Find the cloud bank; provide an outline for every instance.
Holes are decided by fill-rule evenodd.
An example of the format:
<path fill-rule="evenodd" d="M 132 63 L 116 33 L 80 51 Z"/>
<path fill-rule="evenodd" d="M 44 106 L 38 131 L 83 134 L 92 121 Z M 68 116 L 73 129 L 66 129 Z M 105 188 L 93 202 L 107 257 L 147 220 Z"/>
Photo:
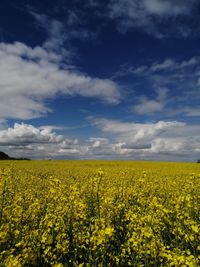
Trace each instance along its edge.
<path fill-rule="evenodd" d="M 200 127 L 199 125 L 190 125 L 176 121 L 169 121 L 167 122 L 161 121 L 154 123 L 144 123 L 126 122 L 115 120 L 110 120 L 103 118 L 90 118 L 90 121 L 93 126 L 101 130 L 102 136 L 89 138 L 84 140 L 73 139 L 65 137 L 56 133 L 57 127 L 49 126 L 35 127 L 29 124 L 21 124 L 15 123 L 13 127 L 0 130 L 0 150 L 6 152 L 12 156 L 17 157 L 29 157 L 35 159 L 47 159 L 51 158 L 58 159 L 124 159 L 146 160 L 191 161 L 196 161 L 200 156 L 200 138 L 198 134 Z"/>
<path fill-rule="evenodd" d="M 177 121 L 159 121 L 155 123 L 142 123 L 126 122 L 115 120 L 110 120 L 103 118 L 98 119 L 92 119 L 92 123 L 102 131 L 109 136 L 115 137 L 115 143 L 113 144 L 114 150 L 119 155 L 135 159 L 145 159 L 168 160 L 194 160 L 199 157 L 200 138 L 198 133 L 200 129 L 200 125 L 190 125 Z"/>

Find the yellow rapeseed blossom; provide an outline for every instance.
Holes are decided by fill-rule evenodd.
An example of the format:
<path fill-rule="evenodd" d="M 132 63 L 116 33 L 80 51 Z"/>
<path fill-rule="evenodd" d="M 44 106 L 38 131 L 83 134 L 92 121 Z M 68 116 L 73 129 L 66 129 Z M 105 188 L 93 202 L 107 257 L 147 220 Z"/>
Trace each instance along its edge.
<path fill-rule="evenodd" d="M 170 163 L 102 161 L 29 161 L 21 161 L 0 162 L 0 266 L 10 267 L 33 266 L 46 266 L 61 267 L 68 266 L 83 267 L 98 266 L 102 267 L 113 266 L 154 267 L 152 266 L 195 267 L 200 266 L 200 165 L 189 163 Z"/>

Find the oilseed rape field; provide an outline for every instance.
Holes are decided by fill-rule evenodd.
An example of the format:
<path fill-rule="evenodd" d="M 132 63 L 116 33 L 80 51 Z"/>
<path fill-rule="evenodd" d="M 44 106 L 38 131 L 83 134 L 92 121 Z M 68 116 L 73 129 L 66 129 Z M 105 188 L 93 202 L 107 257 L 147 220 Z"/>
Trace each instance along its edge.
<path fill-rule="evenodd" d="M 69 266 L 87 267 L 92 266 L 133 266 L 137 267 L 148 266 L 200 266 L 200 164 L 194 163 L 168 163 L 112 161 L 0 161 L 0 266 L 12 267 L 17 266 L 52 266 L 56 267 Z"/>

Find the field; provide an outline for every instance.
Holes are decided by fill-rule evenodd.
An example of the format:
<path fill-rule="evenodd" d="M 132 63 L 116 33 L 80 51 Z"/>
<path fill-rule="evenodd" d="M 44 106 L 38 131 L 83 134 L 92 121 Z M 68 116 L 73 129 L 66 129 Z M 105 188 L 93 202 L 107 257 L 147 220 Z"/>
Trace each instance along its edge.
<path fill-rule="evenodd" d="M 107 161 L 1 161 L 0 166 L 0 266 L 12 267 L 17 266 L 121 266 L 200 266 L 200 164 L 194 163 L 167 163 Z"/>

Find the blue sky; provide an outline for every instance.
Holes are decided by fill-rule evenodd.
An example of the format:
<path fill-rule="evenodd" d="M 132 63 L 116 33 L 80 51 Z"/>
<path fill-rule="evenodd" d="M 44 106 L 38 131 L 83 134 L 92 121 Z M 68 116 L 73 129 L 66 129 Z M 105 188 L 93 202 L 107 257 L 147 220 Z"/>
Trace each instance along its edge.
<path fill-rule="evenodd" d="M 1 1 L 0 18 L 0 149 L 12 156 L 24 156 L 36 159 L 122 159 L 180 161 L 195 161 L 200 158 L 200 16 L 200 5 L 198 0 L 185 1 L 181 0 L 114 0 L 101 1 L 97 0 L 64 0 L 50 1 L 16 0 L 14 1 Z"/>

